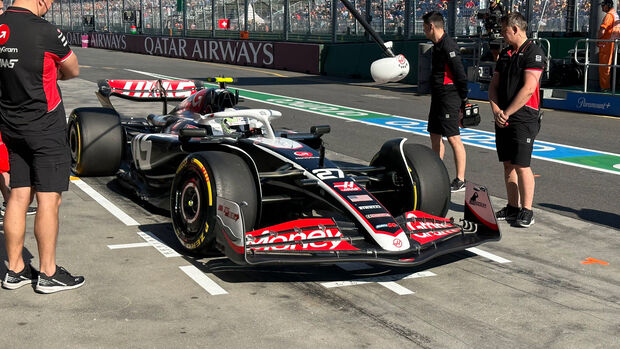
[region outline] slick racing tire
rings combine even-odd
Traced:
[[[385,142],[378,153],[373,158],[370,163],[371,167],[385,168],[381,181],[370,181],[367,188],[386,208],[393,216],[397,217],[408,211],[419,210],[437,216],[444,217],[448,211],[451,194],[448,174],[444,164],[432,149],[426,146],[418,144],[403,144],[404,139],[394,139]]]
[[[449,175],[443,162],[433,150],[426,146],[418,144],[405,144],[403,148],[405,158],[410,169],[410,173],[415,184],[415,192],[417,204],[416,209],[436,216],[445,217],[448,212],[451,196]]]
[[[217,214],[219,206],[218,196],[237,203],[243,203],[241,208],[243,220],[243,233],[252,229],[257,219],[258,211],[258,194],[255,182],[250,168],[242,158],[234,154],[220,151],[208,151],[190,154],[180,165],[174,178],[171,190],[171,200],[170,204],[172,221],[175,234],[178,240],[185,249],[198,254],[213,251],[216,239],[214,230],[218,227]]]
[[[79,176],[110,176],[116,174],[120,165],[123,147],[123,133],[120,121],[120,117],[115,110],[107,108],[77,108],[72,111],[68,121],[68,140],[70,147],[73,172]]]

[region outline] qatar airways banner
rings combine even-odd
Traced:
[[[319,74],[319,67],[320,45],[280,42],[241,40],[184,38],[103,33],[89,33],[89,47],[109,49],[151,55],[211,62],[262,67],[309,73]],[[71,45],[82,45],[80,32],[67,32],[66,35]]]

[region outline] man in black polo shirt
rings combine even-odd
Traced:
[[[468,86],[466,76],[462,62],[459,48],[452,38],[445,33],[443,16],[438,11],[432,11],[423,16],[425,36],[434,43],[432,54],[431,94],[431,105],[427,130],[430,134],[432,149],[443,159],[445,150],[442,137],[446,136],[453,150],[457,177],[451,182],[451,192],[465,191],[465,178],[466,154],[464,146],[460,137],[459,122],[460,117],[459,112],[467,103]]]
[[[61,31],[42,18],[49,9],[53,0],[17,0],[0,18],[0,132],[9,152],[11,193],[4,218],[4,234],[9,265],[9,269],[2,282],[3,288],[14,289],[36,282],[36,292],[49,293],[80,287],[84,282],[84,277],[74,277],[63,268],[56,265],[56,244],[58,232],[58,213],[61,200],[61,192],[68,190],[70,170],[70,153],[66,138],[66,118],[57,81],[76,77],[79,73],[78,62]],[[33,267],[24,263],[22,255],[25,233],[25,218],[28,207],[36,193],[38,209],[35,219],[34,230],[39,252],[40,268],[39,276]]]
[[[500,54],[489,89],[489,99],[495,119],[496,145],[499,161],[503,162],[508,202],[507,206],[497,212],[497,219],[512,222],[521,227],[529,227],[534,221],[532,209],[535,181],[530,165],[534,141],[540,129],[540,119],[539,115],[541,102],[539,88],[540,79],[546,63],[546,58],[541,48],[527,38],[526,33],[527,23],[520,13],[512,13],[501,18],[502,34],[508,46]]]

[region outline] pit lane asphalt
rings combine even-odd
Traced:
[[[333,266],[310,267],[240,268],[221,258],[165,257],[152,246],[112,250],[107,246],[145,242],[136,232],[149,232],[182,254],[172,235],[168,217],[141,205],[118,188],[112,178],[87,178],[83,180],[139,223],[138,227],[125,225],[73,183],[64,197],[58,253],[59,262],[73,272],[86,274],[87,284],[79,290],[46,296],[35,294],[29,286],[13,292],[1,290],[0,305],[5,347],[226,347],[380,347],[606,347],[619,346],[620,308],[618,185],[617,176],[534,160],[533,167],[537,173],[536,224],[531,229],[516,229],[502,222],[503,240],[479,248],[512,261],[502,264],[468,252],[446,256],[420,268],[393,268],[377,267],[349,272]],[[343,81],[294,73],[209,64],[88,49],[75,49],[82,66],[80,79],[61,83],[67,111],[77,106],[97,106],[94,81],[104,78],[143,79],[147,77],[122,70],[126,68],[190,78],[223,75],[238,76],[240,87],[402,115],[424,118],[429,97],[413,95],[410,87],[375,89],[356,81]],[[314,124],[332,124],[332,134],[325,136],[334,156],[347,160],[346,156],[368,161],[384,140],[404,135],[414,142],[428,144],[428,138],[338,120],[297,111],[282,110],[284,115],[275,125],[305,130]],[[569,113],[547,112],[542,140],[618,152],[618,120]],[[504,205],[500,167],[493,152],[468,146],[468,178],[489,186],[496,209]],[[180,266],[195,266],[228,293],[212,296],[180,270]],[[393,290],[375,282],[327,289],[327,283],[361,278],[366,281],[393,281],[415,294],[397,295]],[[113,102],[121,107],[130,107],[140,116],[159,107]],[[29,217],[26,257],[37,253]],[[453,210],[462,210],[463,194],[453,195]],[[403,276],[424,271],[436,275],[410,279]],[[589,257],[605,261],[608,265],[579,263]],[[400,98],[393,100],[364,97],[365,93]],[[247,102],[248,106],[265,107],[263,103]],[[588,216],[587,208],[598,210]],[[484,120],[482,128],[492,130]],[[295,78],[276,77],[274,73]],[[561,201],[566,196],[576,200]]]

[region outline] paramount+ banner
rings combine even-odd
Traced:
[[[206,39],[135,35],[104,33],[89,33],[89,47],[100,48],[151,55],[202,61],[278,69],[315,74],[319,74],[320,45],[282,42],[218,39]],[[81,39],[82,33],[69,31],[66,35],[71,45],[81,45]]]

